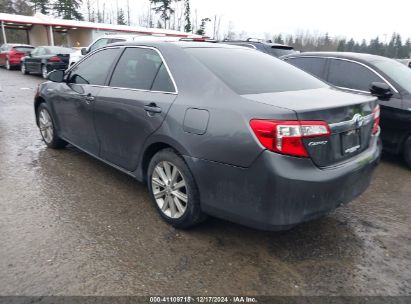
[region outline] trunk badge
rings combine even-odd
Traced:
[[[353,120],[356,127],[357,128],[361,128],[363,126],[364,122],[364,117],[360,114],[356,114],[354,115],[352,120]]]

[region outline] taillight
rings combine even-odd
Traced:
[[[58,56],[54,56],[50,58],[47,60],[50,62],[60,62],[61,60]]]
[[[266,148],[274,152],[295,156],[304,157],[309,157],[308,153],[303,143],[303,138],[308,138],[330,136],[331,132],[327,123],[323,121],[285,121],[263,120],[254,119],[250,121],[250,125],[256,136],[262,145]]]
[[[372,134],[374,135],[378,133],[379,132],[380,116],[380,106],[378,105],[374,108],[373,113],[374,120]]]

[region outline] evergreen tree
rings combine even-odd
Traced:
[[[0,0],[0,12],[8,13],[10,14],[14,14],[16,13],[13,6],[13,1],[11,0]]]
[[[199,28],[196,33],[196,34],[204,36],[205,35],[205,31],[206,23],[211,21],[211,19],[209,18],[203,18],[202,20],[201,18],[201,23]]]
[[[184,31],[188,33],[192,32],[191,16],[190,1],[191,0],[185,0],[184,5],[185,5],[185,9],[184,13],[185,21]]]
[[[83,16],[80,12],[80,8],[82,3],[82,0],[56,0],[53,7],[57,15],[58,16],[64,18],[62,19],[77,20],[83,20]]]
[[[280,44],[284,44],[284,41],[281,34],[278,35],[274,37],[274,42]]]
[[[117,24],[120,25],[126,25],[125,15],[123,10],[124,9],[120,8],[117,15]]]
[[[164,28],[167,28],[167,21],[169,21],[171,16],[174,12],[174,10],[171,6],[173,0],[150,0],[150,2],[154,5],[153,9],[157,14],[160,13],[160,18],[163,20],[164,24]]]
[[[15,13],[21,15],[32,16],[33,14],[33,9],[31,5],[25,0],[14,0],[14,7]]]
[[[43,14],[48,14],[50,7],[50,1],[48,0],[31,0],[31,1],[33,4],[33,9],[35,13],[39,12]]]
[[[353,52],[354,50],[355,42],[353,38],[351,38],[347,43],[345,47],[345,51],[349,52]]]

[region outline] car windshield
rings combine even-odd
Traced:
[[[402,87],[405,90],[409,93],[411,93],[411,69],[404,65],[394,60],[385,59],[387,60],[378,60],[373,62],[374,65]]]
[[[33,47],[23,46],[16,46],[18,47],[14,47],[14,51],[15,50],[19,52],[30,52],[34,49]]]
[[[295,67],[269,55],[257,51],[244,48],[186,48],[185,50],[196,58],[231,88],[235,92],[242,95],[247,94],[253,94],[314,89],[328,87],[325,83]]]

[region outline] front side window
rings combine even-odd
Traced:
[[[119,52],[119,48],[111,48],[109,49],[102,50],[88,57],[71,70],[69,77],[69,82],[79,84],[104,85],[110,69]]]
[[[154,49],[138,48],[126,48],[119,61],[114,71],[110,82],[110,86],[115,87],[127,88],[145,90],[161,91],[168,92],[174,92],[175,90],[169,75],[159,54]]]
[[[283,61],[266,54],[243,48],[234,49],[228,48],[185,48],[186,51],[197,59],[225,83],[234,91],[239,94],[255,94],[277,92],[291,91],[324,88],[328,87],[325,83],[303,71]]]
[[[287,62],[307,72],[320,78],[324,78],[324,71],[325,67],[326,59],[321,58],[305,57],[296,57],[298,58],[293,58],[287,59]]]
[[[90,52],[100,48],[103,47],[108,44],[109,40],[108,38],[103,38],[98,40],[92,45],[91,45],[89,50]]]
[[[330,65],[329,69],[328,82],[332,84],[340,87],[358,90],[363,91],[369,91],[369,88],[372,82],[384,82],[381,78],[373,72],[364,66],[357,63],[344,60],[330,59]]]

